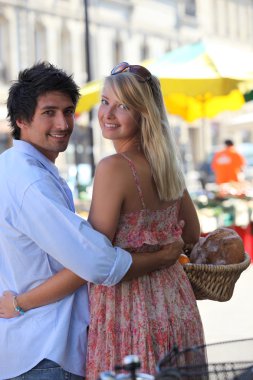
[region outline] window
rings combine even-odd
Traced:
[[[0,17],[0,80],[2,83],[6,83],[8,81],[9,77],[8,63],[9,61],[9,54],[8,29],[8,24],[6,19],[2,17]]]
[[[141,60],[145,60],[145,59],[149,58],[149,48],[146,42],[144,40],[144,42],[141,47],[140,50],[140,54]]]
[[[194,0],[185,0],[185,13],[188,17],[189,16],[195,17],[196,15],[196,1]]]
[[[35,27],[35,61],[44,60],[48,59],[47,58],[47,54],[46,37],[46,30],[44,26],[41,23],[37,23]]]
[[[122,59],[122,44],[120,40],[116,39],[113,44],[114,44],[113,48],[114,60],[114,64],[115,64],[119,63]]]
[[[64,28],[61,33],[61,42],[60,61],[63,68],[69,73],[73,72],[72,71],[72,67],[71,56],[72,58],[71,49],[71,37],[69,31],[65,28]]]

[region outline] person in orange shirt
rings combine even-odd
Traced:
[[[216,183],[219,184],[235,181],[236,182],[240,181],[238,175],[242,170],[245,165],[245,160],[243,156],[235,150],[234,144],[232,140],[228,139],[224,141],[225,147],[219,151],[215,154],[211,164],[211,167],[215,174]]]

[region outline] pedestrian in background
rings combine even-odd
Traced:
[[[108,286],[112,286],[123,279],[130,279],[170,265],[176,261],[182,249],[182,243],[179,239],[164,249],[157,248],[157,252],[153,255],[146,251],[141,255],[132,255],[120,248],[113,247],[108,238],[93,229],[89,223],[75,214],[72,195],[65,181],[60,177],[55,161],[59,153],[66,149],[74,126],[75,109],[79,96],[79,89],[71,77],[61,70],[47,63],[42,62],[19,73],[18,79],[10,87],[7,105],[14,146],[0,155],[0,195],[1,199],[0,220],[0,294],[9,289],[1,298],[0,307],[0,365],[0,379],[22,379],[73,380],[82,379],[85,374],[85,366],[87,342],[87,327],[89,323],[89,310],[87,281]],[[111,229],[111,206],[101,220],[107,219]],[[43,292],[33,293],[33,289],[44,282]],[[30,304],[26,306],[26,294],[31,295]],[[110,194],[106,194],[105,203],[112,201]],[[4,306],[4,300],[9,306],[9,315]],[[114,174],[111,173],[112,186],[114,190]],[[99,211],[102,216],[105,211],[103,207]],[[36,308],[36,303],[46,306]]]
[[[228,139],[224,141],[224,147],[221,151],[216,152],[211,163],[211,167],[215,174],[215,180],[217,184],[232,182],[240,182],[240,175],[245,165],[245,160],[243,156],[235,149],[233,140]]]

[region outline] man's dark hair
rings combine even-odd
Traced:
[[[228,139],[227,138],[224,142],[224,144],[228,147],[235,145],[234,144],[234,142],[232,140]]]
[[[22,119],[28,122],[32,121],[37,105],[38,97],[52,91],[59,91],[69,96],[75,107],[80,96],[79,88],[72,78],[72,75],[69,75],[61,69],[47,62],[38,62],[30,68],[28,68],[20,72],[17,80],[13,82],[9,90],[9,93],[7,101],[8,118],[10,123],[11,131],[13,138],[19,140],[20,138],[20,129],[15,120]]]

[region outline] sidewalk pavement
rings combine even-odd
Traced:
[[[253,264],[251,264],[241,275],[237,282],[236,281],[234,292],[232,298],[226,302],[220,302],[205,300],[197,301],[199,308],[205,333],[206,343],[213,343],[225,341],[249,338],[253,338]]]

